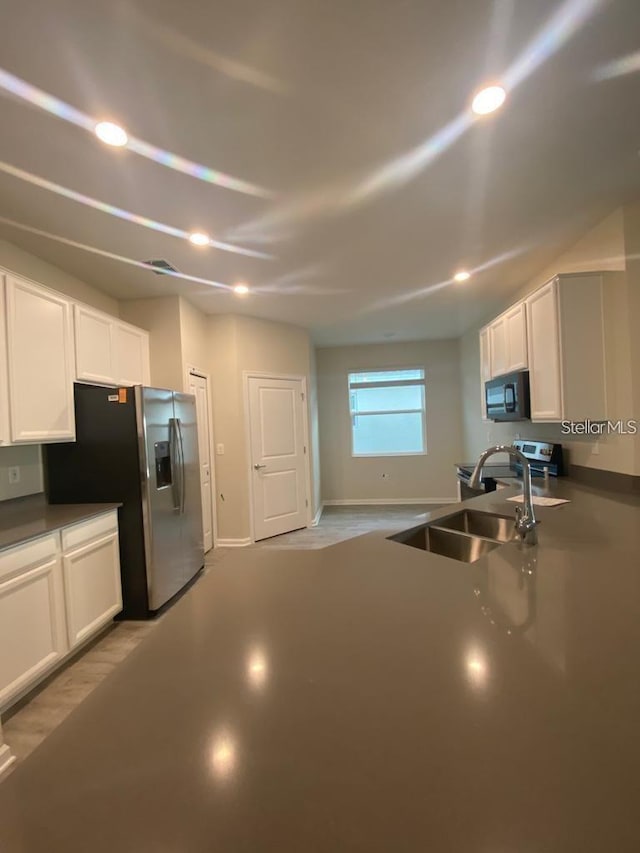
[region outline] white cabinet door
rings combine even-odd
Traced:
[[[124,385],[149,384],[149,336],[145,331],[116,322],[114,330],[115,378],[117,384]]]
[[[489,326],[490,344],[491,372],[492,377],[500,376],[508,372],[508,360],[507,331],[505,318],[501,317],[495,321]]]
[[[66,299],[29,282],[9,276],[6,283],[7,317],[7,349],[9,372],[9,390],[11,437],[13,442],[35,443],[73,440],[75,435],[73,393],[73,334],[70,303]]]
[[[6,307],[4,277],[0,274],[0,446],[10,443],[9,399],[8,382],[7,347],[6,340]]]
[[[557,286],[555,279],[528,297],[526,304],[531,406],[531,421],[559,421],[563,419],[561,367],[561,352]]]
[[[526,369],[528,365],[526,321],[526,308],[523,302],[506,312],[504,317],[507,345],[507,372],[511,372]]]
[[[122,610],[122,603],[118,535],[116,531],[88,542],[63,556],[63,566],[67,621],[68,639],[70,648],[74,648],[105,625],[118,613]]]
[[[57,535],[51,535],[0,553],[0,680],[0,708],[7,705],[10,700],[25,690],[56,663],[67,651],[61,569]]]
[[[487,421],[485,389],[485,382],[489,381],[492,377],[491,372],[491,361],[490,338],[489,327],[481,330],[479,334],[480,350],[481,407],[482,419]]]
[[[75,318],[76,379],[101,384],[112,384],[115,380],[115,367],[113,363],[113,333],[114,323],[108,316],[95,312],[81,305],[75,305],[74,312]]]

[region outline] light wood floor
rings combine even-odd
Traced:
[[[162,619],[144,622],[119,622],[87,649],[85,653],[50,679],[24,703],[8,714],[2,720],[4,737],[18,761],[25,759],[133,650],[155,627]],[[325,508],[318,526],[282,535],[254,544],[251,548],[313,549],[326,547],[373,530],[406,526],[418,523],[416,516],[435,507],[421,505],[397,506],[357,506]],[[215,565],[233,550],[221,548],[209,552],[206,557],[205,571],[215,570]]]

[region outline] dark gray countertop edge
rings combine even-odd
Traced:
[[[51,505],[46,503],[44,495],[40,494],[0,503],[0,552],[80,522],[117,509],[123,504],[120,503],[72,504]]]

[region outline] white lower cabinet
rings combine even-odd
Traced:
[[[117,517],[116,512],[63,530],[63,568],[68,638],[69,646],[73,649],[109,622],[122,608],[122,604]]]
[[[106,625],[122,609],[117,522],[117,513],[113,511],[65,528],[60,532],[53,533],[0,552],[0,709],[5,708],[35,685],[65,659],[69,653]]]
[[[52,534],[0,553],[0,667],[0,707],[32,685],[63,658],[68,649],[65,625],[65,613],[59,540],[59,534]]]

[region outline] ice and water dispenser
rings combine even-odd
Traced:
[[[155,458],[156,488],[159,489],[172,485],[172,471],[170,449],[170,441],[161,441],[154,444]]]

